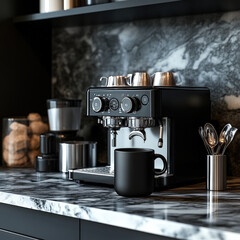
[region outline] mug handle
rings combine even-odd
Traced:
[[[152,78],[155,76],[155,73],[154,73],[149,76]]]
[[[150,76],[151,84],[153,87],[155,73],[154,73]]]
[[[161,175],[166,172],[167,168],[167,162],[164,156],[160,154],[156,154],[153,156],[155,156],[154,160],[157,160],[155,159],[160,158],[162,160],[163,164],[164,165],[162,170],[158,171],[155,170],[155,178],[157,178]]]
[[[103,75],[100,79],[101,82],[104,78],[106,80],[105,85],[106,87],[108,83],[108,78],[104,76]]]
[[[126,81],[127,85],[131,86],[132,84],[132,75],[134,74],[128,74],[126,78]]]

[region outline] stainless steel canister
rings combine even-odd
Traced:
[[[39,3],[40,13],[50,12],[55,11],[62,10],[63,8],[63,1],[61,0],[40,0]]]
[[[224,155],[208,155],[207,158],[207,190],[219,191],[227,189],[226,188],[226,156]]]
[[[59,171],[62,172],[68,172],[69,169],[85,168],[92,167],[96,167],[97,159],[97,142],[85,141],[67,141],[59,144]]]
[[[47,100],[48,112],[49,126],[51,131],[58,132],[74,131],[78,131],[80,129],[81,113],[81,100],[75,99],[49,99]]]

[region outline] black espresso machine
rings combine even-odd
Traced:
[[[167,159],[168,167],[166,172],[160,177],[156,179],[155,184],[156,190],[166,187],[171,187],[195,182],[204,179],[206,172],[206,154],[198,132],[198,127],[210,120],[211,107],[209,89],[202,87],[183,87],[179,86],[163,87],[141,87],[92,87],[87,90],[87,115],[98,117],[98,122],[108,129],[108,166],[92,168],[69,170],[69,179],[97,183],[114,185],[114,150],[117,148],[149,148],[154,149],[155,153],[161,154]],[[161,161],[155,160],[155,168],[162,169]]]

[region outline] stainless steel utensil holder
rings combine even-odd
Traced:
[[[207,155],[207,190],[214,191],[218,191],[225,190],[226,188],[226,156],[224,155]]]

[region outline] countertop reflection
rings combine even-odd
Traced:
[[[228,179],[227,190],[222,192],[206,191],[205,187],[205,183],[196,184],[183,187],[166,190],[159,192],[154,192],[151,196],[143,198],[126,198],[117,195],[113,188],[109,187],[86,184],[80,184],[72,181],[68,181],[65,176],[60,173],[37,173],[32,169],[0,169],[0,203],[3,203],[26,208],[87,220],[154,234],[179,239],[240,239],[240,178],[234,178]]]

